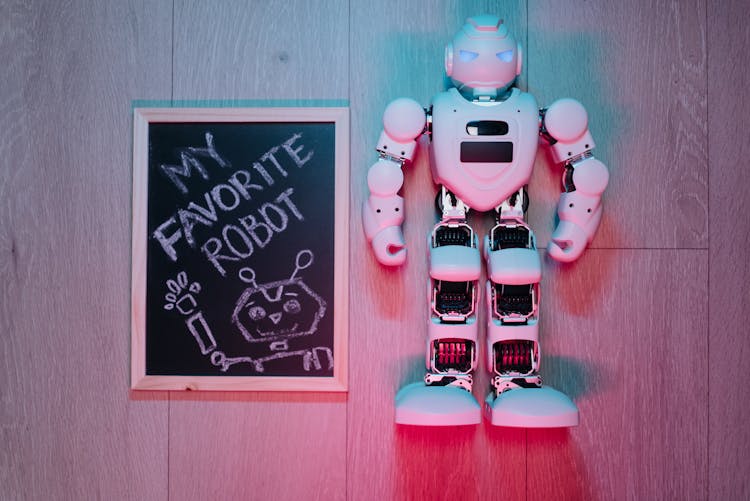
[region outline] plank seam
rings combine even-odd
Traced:
[[[705,116],[706,162],[707,172],[706,179],[707,197],[706,206],[707,220],[711,222],[711,151],[709,111],[710,107],[709,98],[709,64],[711,52],[710,40],[708,2],[704,2],[705,11],[704,24],[706,31],[705,43],[706,45],[704,74],[705,78],[705,93],[706,105],[704,110]],[[712,268],[711,251],[711,232],[709,227],[706,238],[708,250],[707,255],[707,279],[706,330],[706,366],[710,372],[711,357],[710,353],[711,343],[711,272]],[[705,476],[706,480],[705,489],[705,499],[710,499],[710,492],[711,478],[710,474],[711,450],[711,414],[710,410],[711,396],[711,384],[706,384],[706,451]]]

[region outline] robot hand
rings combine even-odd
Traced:
[[[571,262],[579,258],[588,244],[593,238],[600,221],[602,212],[601,195],[608,182],[608,172],[606,166],[592,156],[572,164],[572,183],[575,191],[563,193],[558,204],[559,223],[553,233],[548,248],[549,255],[560,262]]]
[[[363,207],[363,224],[366,236],[372,247],[376,259],[384,265],[395,266],[403,264],[406,258],[405,244],[400,225],[403,221],[403,198],[395,194],[402,183],[403,175],[398,164],[392,161],[381,159],[372,166],[368,178],[371,194]]]
[[[548,248],[549,255],[556,260],[562,262],[571,262],[578,259],[593,238],[600,221],[602,211],[601,196],[607,186],[609,177],[607,168],[603,163],[593,157],[591,151],[595,146],[588,128],[587,113],[580,103],[572,99],[561,99],[552,104],[546,111],[543,118],[543,133],[550,142],[553,156],[556,161],[565,165],[563,184],[565,191],[561,196],[558,205],[559,223],[553,233]]]
[[[368,184],[370,195],[363,207],[363,224],[366,236],[372,247],[376,259],[384,265],[395,266],[403,264],[406,259],[406,249],[401,227],[404,219],[403,212],[403,198],[397,194],[403,185],[403,173],[401,168],[413,158],[417,144],[416,140],[424,131],[426,120],[425,112],[417,102],[402,98],[394,101],[386,108],[383,118],[384,127],[379,140],[377,150],[381,158],[371,166],[368,172]]]

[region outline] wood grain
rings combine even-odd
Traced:
[[[167,404],[157,394],[128,398],[128,362],[129,280],[131,123],[130,100],[169,92],[169,33],[160,29],[161,21],[170,25],[170,5],[135,1],[112,4],[69,1],[56,3],[3,2],[0,52],[3,63],[3,89],[0,95],[1,221],[2,246],[0,292],[4,346],[0,378],[2,390],[2,498],[8,499],[163,499],[167,493]]]
[[[706,109],[706,4],[704,0],[629,3],[613,1],[571,3],[563,0],[529,2],[529,43],[527,59],[529,90],[544,107],[561,97],[573,97],[583,102],[589,113],[590,127],[597,145],[594,154],[609,166],[610,184],[604,196],[605,213],[593,246],[603,248],[708,248],[708,219]],[[553,225],[553,214],[561,175],[558,168],[550,168],[549,157],[540,156],[531,185],[532,222],[545,246]]]
[[[651,251],[590,249],[574,266],[553,265],[548,259],[543,283],[542,370],[546,382],[572,396],[581,410],[581,425],[569,431],[528,430],[528,499],[705,499],[708,484],[705,451],[709,417],[706,405],[708,358],[706,353],[708,300],[705,293],[708,271],[708,251],[676,250]]]
[[[346,397],[341,394],[306,394],[284,393],[260,395],[256,393],[219,393],[205,394],[172,392],[170,408],[170,439],[169,498],[182,500],[231,499],[270,499],[287,500],[308,499],[324,501],[345,499]]]
[[[747,335],[750,316],[747,291],[750,278],[748,251],[750,244],[750,218],[746,217],[750,209],[750,175],[747,168],[750,147],[743,137],[749,123],[750,110],[745,83],[750,81],[748,50],[750,46],[750,29],[745,21],[747,2],[736,1],[708,11],[708,20],[711,27],[708,38],[710,84],[708,88],[708,98],[711,229],[710,233],[709,342],[710,364],[709,380],[710,396],[708,403],[710,424],[708,442],[710,499],[750,499],[750,430],[746,421],[750,413],[750,388],[745,382],[750,371],[750,342]]]
[[[346,99],[348,95],[348,3],[343,0],[326,0],[279,2],[260,2],[228,1],[220,3],[190,0],[175,0],[174,73],[174,98],[191,100],[214,99],[222,100],[243,99]]]

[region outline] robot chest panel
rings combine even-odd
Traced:
[[[533,97],[515,89],[510,98],[503,102],[483,104],[466,101],[454,88],[437,96],[433,101],[432,120],[431,165],[435,181],[445,186],[475,210],[486,211],[495,207],[528,182],[533,166],[538,140],[538,109]]]

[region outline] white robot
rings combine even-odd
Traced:
[[[396,395],[396,423],[412,425],[467,425],[481,422],[482,408],[472,394],[472,375],[477,366],[479,333],[478,310],[483,289],[486,315],[486,363],[493,381],[483,409],[492,425],[519,427],[565,427],[578,425],[578,409],[566,395],[542,384],[539,372],[540,357],[538,313],[541,264],[533,233],[524,220],[528,202],[526,187],[530,177],[540,136],[550,144],[554,160],[563,167],[563,191],[558,204],[559,219],[547,251],[557,261],[570,262],[578,258],[592,239],[601,218],[601,196],[608,182],[608,169],[590,153],[594,146],[583,105],[572,99],[563,99],[540,111],[534,97],[512,86],[521,71],[522,49],[500,19],[489,14],[469,18],[445,50],[445,69],[454,87],[438,94],[427,111],[412,99],[398,99],[387,106],[377,149],[380,158],[368,170],[369,199],[363,205],[363,227],[378,262],[393,267],[403,264],[407,254],[401,228],[404,218],[403,199],[399,194],[403,181],[402,168],[413,159],[420,135],[429,134],[432,177],[440,189],[437,200],[440,219],[429,236],[429,321],[424,381],[405,386]],[[468,211],[493,212],[496,221],[480,247],[476,231],[467,222]],[[483,259],[487,266],[485,289],[479,285]]]

